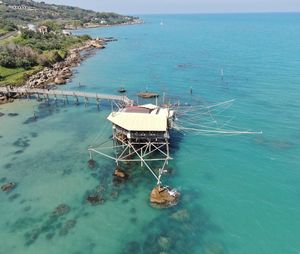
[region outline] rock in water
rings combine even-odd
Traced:
[[[10,191],[16,187],[16,183],[10,182],[8,183],[7,183],[1,186],[1,190],[5,192],[9,192]]]
[[[55,78],[54,83],[58,85],[63,84],[67,83],[66,82],[66,80],[61,76],[59,76]]]
[[[88,160],[88,167],[92,169],[93,168],[95,167],[95,161],[93,159],[89,159],[91,160]]]
[[[129,177],[128,176],[125,172],[118,168],[116,168],[113,175],[119,178],[125,179]]]
[[[181,193],[173,191],[166,187],[161,187],[157,186],[151,191],[150,198],[151,203],[157,204],[159,205],[163,205],[167,207],[171,205],[176,204],[178,199]]]

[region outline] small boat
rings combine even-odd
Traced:
[[[120,93],[125,93],[126,91],[127,90],[123,87],[122,87],[117,91]]]

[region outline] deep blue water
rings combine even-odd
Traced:
[[[88,154],[86,149],[90,144],[110,136],[111,130],[106,118],[111,107],[103,102],[100,113],[91,102],[86,109],[83,104],[79,106],[48,106],[32,101],[23,100],[12,104],[0,106],[0,111],[6,114],[0,118],[0,178],[2,182],[17,181],[17,188],[9,194],[1,193],[0,253],[194,253],[274,253],[300,253],[300,186],[299,157],[300,130],[300,86],[300,14],[214,14],[208,15],[156,15],[143,17],[146,24],[82,30],[78,34],[87,33],[94,37],[112,36],[118,39],[81,64],[71,82],[62,88],[97,92],[116,93],[120,86],[126,87],[129,97],[136,100],[138,92],[146,89],[163,93],[173,100],[196,105],[201,101],[209,105],[217,102],[235,99],[234,105],[214,118],[221,122],[225,116],[233,117],[231,124],[241,129],[262,130],[263,135],[239,136],[199,136],[174,134],[175,140],[171,152],[174,159],[170,165],[173,174],[163,177],[164,183],[181,189],[182,197],[177,206],[163,210],[154,209],[149,204],[149,194],[156,181],[145,168],[133,165],[127,167],[130,177],[127,183],[117,185],[112,181],[113,162],[95,156],[98,166],[92,170],[87,167]],[[83,201],[88,193],[100,186],[105,189],[105,203],[98,206],[90,206]],[[63,202],[70,207],[69,213],[57,218],[51,217],[52,211]],[[34,110],[38,113],[38,120],[30,122]],[[221,79],[221,68],[225,79]],[[19,113],[10,117],[8,113]],[[190,96],[190,86],[194,92]],[[200,116],[196,110],[195,117]]]

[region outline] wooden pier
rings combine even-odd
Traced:
[[[103,100],[114,101],[123,103],[126,105],[132,105],[133,101],[128,98],[127,96],[123,95],[111,95],[109,94],[95,93],[78,91],[50,89],[33,89],[21,87],[11,87],[8,86],[4,87],[0,87],[0,93],[7,94],[23,94],[28,96],[31,95],[38,95],[36,96],[42,95],[47,96],[48,99],[51,95],[52,96],[56,99],[58,97],[63,97],[65,98],[70,97],[74,97],[78,102],[78,98],[83,98],[86,100],[91,99],[95,99],[98,103],[98,101]]]

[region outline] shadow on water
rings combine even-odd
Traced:
[[[98,112],[96,103],[94,102],[90,102],[85,105],[85,103],[84,102],[79,100],[78,103],[74,101],[70,98],[68,103],[62,99],[58,99],[56,102],[52,100],[49,100],[49,103],[45,102],[46,101],[41,102],[36,106],[35,106],[31,117],[27,118],[23,123],[24,124],[28,124],[33,123],[41,119],[43,119],[51,116],[56,113],[62,112],[66,112],[67,109],[73,107],[79,106],[81,107],[85,107],[85,109],[87,113]],[[100,110],[105,109],[110,109],[110,105],[106,102],[102,102],[100,108],[99,107]]]
[[[278,139],[269,139],[262,135],[259,135],[253,139],[254,143],[265,147],[272,150],[276,149],[277,150],[287,150],[292,148],[296,145],[294,143],[288,140]]]
[[[33,116],[26,119],[23,123],[24,124],[28,124],[33,123],[39,120],[39,119],[43,119],[48,117],[56,113],[60,112],[61,108],[59,106],[52,102],[50,103],[42,102],[35,106]]]

